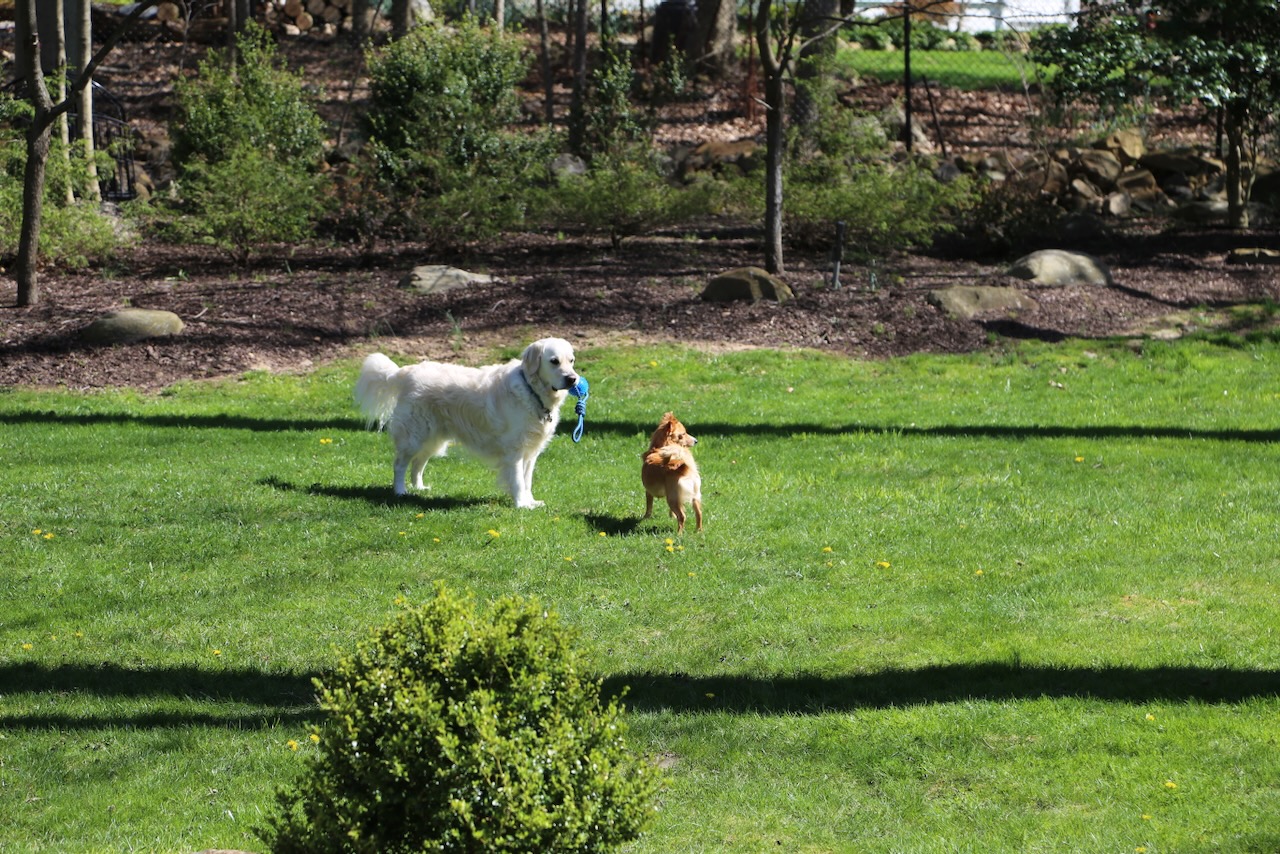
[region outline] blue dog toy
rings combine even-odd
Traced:
[[[580,442],[584,429],[586,402],[589,396],[589,385],[585,377],[579,376],[576,384],[567,391],[578,398],[574,410],[578,418],[578,422],[572,433],[572,438],[575,443]]]

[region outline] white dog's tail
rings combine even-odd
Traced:
[[[375,353],[368,356],[365,360],[355,388],[354,397],[360,409],[366,417],[369,427],[376,425],[379,430],[384,428],[394,409],[398,398],[398,388],[394,379],[400,369],[389,357],[380,353]]]

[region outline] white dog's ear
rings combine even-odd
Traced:
[[[537,376],[540,369],[543,356],[543,341],[539,340],[532,343],[526,347],[522,354],[522,368],[527,376]]]

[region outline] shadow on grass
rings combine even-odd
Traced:
[[[1194,667],[1130,668],[1126,667],[1064,668],[991,664],[945,665],[851,676],[793,676],[773,678],[745,675],[700,676],[648,673],[615,675],[604,678],[605,696],[616,696],[627,689],[623,702],[631,711],[792,715],[867,710],[973,701],[1008,701],[1075,698],[1134,704],[1159,701],[1231,704],[1258,698],[1280,698],[1280,672]],[[91,729],[106,727],[160,728],[198,726],[250,729],[315,722],[323,716],[315,702],[314,674],[269,673],[255,670],[203,669],[192,667],[131,668],[114,665],[61,665],[12,664],[0,666],[0,682],[10,700],[25,693],[50,698],[31,713],[0,712],[0,730]],[[101,711],[102,700],[120,700],[120,711]],[[96,701],[91,713],[75,707],[78,698]]]
[[[300,724],[318,721],[321,716],[312,679],[318,674],[282,674],[230,669],[210,670],[191,667],[132,668],[109,664],[46,666],[33,664],[0,665],[0,683],[12,706],[13,695],[36,694],[50,699],[38,702],[39,710],[28,714],[0,710],[0,731],[20,729],[94,729],[102,727],[170,728],[194,726],[258,729],[285,724]],[[102,711],[101,700],[121,700],[120,711]],[[80,699],[92,700],[93,711],[86,711],[76,703]]]
[[[689,426],[698,435],[789,437],[802,434],[827,435],[887,434],[900,436],[949,437],[1005,439],[1072,438],[1090,439],[1135,438],[1197,439],[1230,442],[1269,443],[1280,441],[1280,429],[1255,430],[1205,429],[1168,426],[1116,425],[1014,425],[942,425],[929,427],[870,424],[763,423],[741,424],[703,421]],[[208,415],[144,415],[129,413],[62,413],[47,411],[37,412],[0,413],[0,424],[57,424],[87,426],[103,424],[137,424],[164,428],[237,429],[259,432],[368,431],[366,424],[357,418],[297,419],[253,418],[228,414]],[[606,433],[630,437],[647,437],[652,433],[653,423],[595,420],[587,417],[585,434]],[[565,417],[558,432],[567,437],[577,422],[572,417]]]
[[[319,495],[346,500],[363,501],[379,507],[402,506],[434,511],[445,511],[492,503],[490,499],[471,497],[456,497],[434,496],[416,492],[403,496],[395,496],[390,485],[368,486],[331,486],[315,483],[305,487],[287,482],[275,477],[269,477],[257,481],[258,485],[266,486],[281,492],[305,493],[311,495]]]
[[[318,419],[314,418],[282,419],[249,417],[230,414],[186,415],[139,414],[126,412],[64,413],[49,411],[26,412],[0,413],[0,424],[56,424],[78,426],[133,424],[164,428],[199,429],[235,429],[262,432],[353,431],[364,432],[368,429],[364,421],[356,418],[340,418]]]
[[[1280,441],[1280,429],[1262,430],[1213,430],[1160,426],[1122,425],[1065,426],[1045,425],[1014,426],[998,425],[969,425],[905,426],[866,424],[826,425],[810,423],[759,424],[732,424],[721,422],[701,421],[687,425],[699,438],[714,436],[769,436],[785,438],[803,434],[826,435],[888,434],[898,436],[947,437],[1004,439],[1079,438],[1085,439],[1138,438],[1198,439],[1229,442],[1268,443]],[[593,421],[587,418],[586,433],[599,432],[625,436],[650,435],[652,427],[636,423],[609,421]]]
[[[985,663],[966,665],[946,665],[837,677],[799,675],[774,678],[745,675],[705,676],[643,673],[609,676],[603,682],[606,696],[615,696],[625,689],[624,705],[635,711],[716,712],[771,714],[811,714],[971,701],[1007,701],[1073,698],[1129,703],[1164,701],[1232,704],[1255,698],[1280,698],[1280,671],[1190,667],[1107,667],[1091,668],[1030,666],[1014,664]]]

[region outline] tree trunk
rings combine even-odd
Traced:
[[[698,5],[699,29],[700,33],[699,44],[702,50],[701,66],[708,74],[720,80],[728,76],[736,64],[737,18],[737,3],[733,0],[705,0]]]
[[[82,145],[81,153],[85,160],[88,177],[87,198],[96,203],[102,202],[98,178],[93,131],[94,108],[92,83],[80,87],[78,111],[79,117],[80,138]],[[75,68],[78,76],[84,76],[92,53],[92,43],[91,0],[78,0],[78,11],[80,22],[79,35],[80,43],[76,52]]]
[[[352,0],[351,10],[352,20],[352,41],[356,47],[361,48],[366,46],[370,37],[370,0]]]
[[[823,32],[831,27],[831,19],[839,17],[839,0],[804,0],[801,13],[800,32],[805,42],[800,51],[795,73],[796,81],[796,91],[792,111],[792,120],[796,127],[811,127],[819,118],[819,108],[812,95],[812,86],[822,72],[822,60],[835,55],[836,43],[833,34],[824,37]]]
[[[67,95],[67,79],[70,73],[67,61],[65,18],[65,0],[55,0],[54,5],[56,23],[55,28],[55,62],[54,69],[57,76],[57,101],[65,100]],[[67,112],[58,117],[59,134],[61,145],[61,156],[66,167],[66,179],[64,189],[64,200],[67,205],[73,204],[75,200],[71,166],[71,154],[70,121]]]
[[[1244,185],[1244,144],[1245,130],[1244,125],[1246,110],[1243,106],[1235,103],[1227,103],[1225,110],[1226,115],[1225,130],[1227,141],[1225,180],[1228,202],[1228,227],[1242,229],[1249,227],[1249,216],[1246,195],[1243,191]]]
[[[554,73],[551,60],[549,27],[546,15],[544,0],[536,0],[536,13],[538,20],[539,31],[541,72],[543,77],[545,123],[549,126],[554,122]]]
[[[575,14],[573,68],[573,86],[569,124],[569,149],[577,154],[581,154],[585,138],[584,117],[583,113],[587,81],[587,52],[586,47],[588,24],[588,9],[587,0],[576,0]]]
[[[505,28],[505,7],[504,0],[495,0],[494,13],[494,24],[496,29],[500,32]]]
[[[38,0],[17,0],[15,12],[18,41],[26,66],[18,68],[28,80],[28,97],[33,109],[31,124],[26,133],[26,149],[27,159],[24,175],[22,220],[15,271],[18,307],[38,304],[40,295],[37,272],[39,240],[42,220],[47,161],[50,148],[53,123],[67,111],[70,102],[66,98],[55,106],[49,96],[40,59],[41,43],[36,11]],[[85,66],[74,82],[75,93],[90,84],[94,71],[123,35],[158,0],[142,0],[133,7],[125,19],[108,37],[98,52]]]
[[[390,19],[393,39],[401,39],[406,35],[411,27],[411,6],[409,0],[391,0]]]
[[[34,109],[34,114],[26,135],[26,162],[24,175],[23,214],[16,265],[17,305],[21,307],[38,304],[40,296],[37,271],[39,238],[41,226],[47,162],[51,141],[53,116],[49,115],[53,105],[47,90],[41,62],[41,45],[36,13],[36,0],[18,0],[17,8],[19,36],[25,46],[26,69],[21,69],[28,83],[28,96]]]
[[[783,230],[783,174],[785,139],[784,75],[787,63],[787,51],[781,47],[775,55],[770,24],[772,0],[761,0],[754,26],[763,71],[766,115],[765,222],[765,268],[769,273],[780,274],[784,272],[782,234]]]

